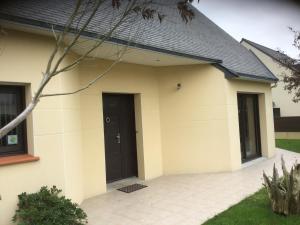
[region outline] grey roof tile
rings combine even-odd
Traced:
[[[275,80],[276,78],[254,55],[238,42],[204,15],[195,9],[195,19],[187,24],[183,23],[175,4],[174,7],[161,6],[159,9],[161,13],[167,15],[166,19],[161,24],[156,20],[146,21],[144,20],[131,18],[128,22],[123,24],[113,35],[113,40],[128,41],[129,34],[134,34],[138,37],[132,41],[139,46],[146,46],[152,48],[180,54],[196,58],[205,58],[222,61],[221,66],[237,74],[251,76],[255,78],[262,79]],[[30,23],[35,22],[40,25],[51,24],[64,26],[73,9],[75,0],[2,0],[0,4],[0,18],[10,20],[17,20],[24,23]],[[86,35],[91,35],[104,34],[116,20],[115,16],[119,17],[120,11],[114,10],[108,5],[103,5],[101,9],[106,9],[98,12],[86,30]],[[178,0],[164,0],[167,4]]]

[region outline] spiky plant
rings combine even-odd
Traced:
[[[286,170],[285,162],[283,158],[281,158],[282,167],[283,175],[284,176],[280,177],[277,169],[274,163],[273,172],[273,176],[271,177],[267,176],[264,171],[263,175],[264,181],[264,185],[267,189],[269,198],[271,202],[271,205],[273,212],[280,214],[286,215],[287,216],[292,214],[296,214],[300,215],[300,164],[296,163],[291,169],[289,173],[287,169]]]

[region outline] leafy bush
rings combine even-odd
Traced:
[[[279,174],[277,169],[274,164],[273,173],[273,177],[268,177],[265,173],[263,174],[264,180],[264,184],[268,192],[269,198],[271,202],[272,211],[279,214],[287,215],[285,216],[292,214],[296,215],[300,215],[300,164],[295,164],[291,169],[289,173],[286,168],[284,160],[282,158],[282,165],[283,177],[279,177]]]
[[[82,225],[87,224],[87,215],[83,210],[79,208],[77,204],[72,203],[70,199],[66,199],[64,196],[60,196],[61,191],[54,186],[50,189],[47,187],[42,187],[39,192],[30,194],[23,193],[18,196],[19,201],[17,210],[13,218],[13,222],[15,222],[19,225]]]

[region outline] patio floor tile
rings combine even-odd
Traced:
[[[144,189],[128,194],[113,190],[107,193],[87,200],[83,202],[82,208],[88,213],[89,225],[198,225],[250,195],[262,187],[262,172],[265,171],[270,174],[274,163],[279,166],[281,155],[286,160],[287,167],[291,167],[297,159],[300,160],[300,154],[295,153],[279,149],[276,149],[276,156],[271,159],[267,159],[259,160],[240,170],[232,172],[209,174],[197,174],[183,175],[165,176],[149,181],[144,182],[148,187]]]

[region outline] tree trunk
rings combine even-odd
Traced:
[[[28,105],[22,113],[21,113],[14,119],[2,128],[0,130],[0,138],[4,137],[6,135],[13,129],[25,120],[27,117],[33,110],[37,104],[37,101],[33,101]]]

